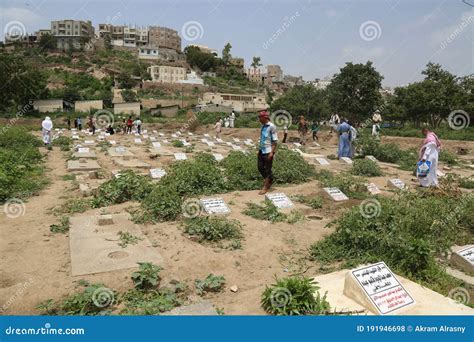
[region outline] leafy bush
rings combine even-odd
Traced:
[[[182,300],[174,293],[165,288],[164,289],[150,290],[130,289],[120,297],[121,302],[123,302],[125,307],[120,313],[126,315],[154,315],[171,310],[171,309],[182,304]]]
[[[61,151],[69,151],[71,148],[72,143],[72,139],[69,137],[63,136],[61,136],[53,140],[53,146],[59,146]]]
[[[303,203],[307,205],[313,209],[319,209],[323,207],[323,198],[321,197],[304,196],[300,195],[296,195],[291,198],[298,202]]]
[[[224,276],[216,276],[212,274],[210,274],[203,280],[196,279],[195,282],[196,292],[200,295],[204,294],[206,292],[218,292],[222,290],[224,285],[225,285],[225,280]]]
[[[235,239],[240,240],[242,236],[241,229],[241,223],[236,220],[232,220],[222,217],[212,217],[199,217],[186,220],[184,228],[185,233],[199,237],[201,241],[215,241]]]
[[[137,223],[171,221],[176,219],[182,211],[182,197],[173,189],[171,190],[167,187],[160,184],[153,188],[146,198],[141,203],[141,208],[133,214],[133,220]]]
[[[474,176],[469,176],[471,177],[461,177],[459,181],[459,183],[460,187],[468,189],[474,189]]]
[[[261,297],[261,304],[265,311],[271,314],[276,315],[324,315],[330,311],[330,305],[326,298],[326,294],[321,297],[318,291],[315,297],[315,292],[320,288],[313,284],[311,279],[306,277],[287,277],[289,278],[276,279],[276,283],[266,287]]]
[[[100,207],[109,205],[122,203],[130,200],[135,201],[144,199],[151,189],[151,182],[148,177],[138,174],[131,170],[127,170],[120,173],[119,178],[115,177],[99,186],[97,193],[92,201],[93,207]]]
[[[449,166],[453,166],[458,164],[458,161],[456,155],[452,153],[447,150],[441,150],[441,152],[439,154],[439,161],[441,161],[449,165]]]
[[[250,202],[246,204],[247,208],[242,213],[246,215],[260,220],[267,220],[273,222],[271,223],[286,221],[286,214],[280,212],[276,206],[269,200],[265,200],[262,206],[256,203]]]
[[[343,193],[352,198],[361,199],[367,197],[365,183],[367,182],[363,179],[352,176],[348,174],[340,173],[342,174],[334,174],[328,170],[321,170],[316,177],[320,182],[323,187],[336,187],[340,189]]]
[[[380,176],[383,174],[378,164],[375,162],[371,160],[365,159],[356,159],[353,163],[351,171],[351,174],[359,176],[364,176],[371,177]]]
[[[138,271],[132,273],[131,277],[134,284],[137,289],[147,289],[154,288],[158,287],[161,280],[159,273],[162,269],[161,267],[148,262],[142,262],[137,264],[140,266]]]
[[[180,148],[184,146],[183,142],[179,140],[173,140],[172,142],[172,146],[175,147],[176,147]]]

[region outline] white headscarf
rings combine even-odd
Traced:
[[[52,122],[50,117],[45,117],[45,118],[42,122],[42,128],[46,130],[51,131],[53,127],[53,122]]]

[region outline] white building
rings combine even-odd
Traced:
[[[226,106],[232,108],[237,111],[242,112],[252,112],[266,109],[269,107],[266,101],[265,94],[231,94],[217,93],[205,92],[200,100],[199,98],[199,104],[202,105],[212,104],[216,104],[220,106]]]
[[[204,85],[204,83],[203,79],[198,76],[195,71],[192,71],[186,75],[186,79],[184,80],[178,81],[177,83],[187,84]]]
[[[143,46],[138,49],[138,57],[141,59],[149,59],[156,60],[160,59],[161,55],[160,57],[159,49],[157,47],[153,47]]]
[[[317,89],[322,89],[320,90],[326,89],[329,84],[331,83],[331,79],[328,77],[323,78],[325,79],[315,79],[314,81],[310,81],[311,84]]]
[[[147,68],[147,70],[151,77],[153,82],[164,83],[178,83],[182,81],[186,80],[186,69],[182,67],[163,66],[161,65],[159,66],[155,65]]]

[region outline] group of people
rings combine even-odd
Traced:
[[[216,139],[220,139],[220,135],[223,127],[230,128],[234,128],[235,122],[235,112],[233,111],[232,110],[231,114],[223,119],[218,119],[214,126],[215,132],[215,137]]]

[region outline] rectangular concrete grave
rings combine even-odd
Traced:
[[[89,151],[87,152],[83,152],[79,151],[84,149],[85,148],[79,148],[78,151],[73,153],[73,157],[78,158],[96,158],[96,156],[95,152],[87,150]]]
[[[470,275],[474,275],[474,245],[468,245],[466,246],[454,247],[451,256],[450,261],[452,266]]]
[[[105,272],[136,267],[138,262],[150,262],[159,265],[163,262],[162,258],[138,226],[131,221],[129,214],[112,214],[113,224],[108,224],[100,227],[97,216],[78,216],[70,218],[70,244],[72,275],[75,276]],[[135,244],[130,244],[125,248],[119,247],[119,231],[127,232],[141,239]]]
[[[397,178],[393,179],[389,179],[387,182],[387,186],[390,188],[397,189],[405,189],[406,187],[405,183],[401,180]]]
[[[224,159],[223,155],[219,153],[214,153],[213,155],[216,161],[220,162],[221,161]]]
[[[101,226],[110,225],[114,223],[112,215],[108,214],[98,215],[98,225]]]
[[[216,138],[216,142],[221,144],[225,142],[220,138]]]
[[[166,173],[164,169],[160,168],[156,168],[154,169],[150,169],[150,174],[151,178],[156,179],[161,179],[164,175],[165,177]]]
[[[344,287],[344,295],[348,296],[375,314],[389,314],[415,304],[415,301],[405,288],[401,284],[389,268],[384,262],[380,262],[371,265],[358,268],[347,272]]]
[[[206,143],[209,141],[205,138],[203,138],[202,137],[201,142],[205,144]]]
[[[133,134],[137,137],[139,137],[141,135],[137,133]]]
[[[147,131],[149,130],[146,129],[142,130],[143,135],[144,134],[147,134],[149,132]]]
[[[70,171],[87,171],[98,170],[101,168],[97,162],[96,160],[89,160],[83,159],[81,160],[69,160],[67,163],[67,170]]]
[[[330,165],[329,161],[327,159],[318,157],[314,159],[321,165],[325,166]]]
[[[145,134],[143,136],[144,139],[149,139],[149,135]]]
[[[108,154],[112,157],[123,157],[125,156],[132,157],[133,155],[128,149],[122,146],[118,146],[120,147],[110,148],[108,150]]]
[[[179,160],[177,161],[183,160],[187,160],[187,157],[185,153],[179,152],[181,153],[174,153],[175,160]]]
[[[328,187],[324,188],[324,190],[331,199],[337,202],[342,201],[348,200],[349,199],[339,188],[333,187]]]
[[[84,143],[86,145],[91,145],[95,144],[95,141],[91,140],[85,140]]]
[[[350,158],[346,157],[341,157],[340,160],[347,164],[351,165],[352,163],[353,165],[353,162]]]
[[[255,145],[251,142],[246,140],[245,142],[244,140],[244,144],[247,146],[252,147]]]
[[[265,196],[267,200],[270,200],[276,207],[280,209],[291,208],[294,206],[291,200],[283,193],[272,193],[268,194],[268,192]]]
[[[231,146],[231,147],[235,145],[230,142],[226,142],[226,145]]]
[[[72,135],[72,139],[74,140],[78,140],[81,138],[77,135]]]
[[[240,146],[232,144],[232,146],[233,150],[240,151],[242,151],[242,148]]]
[[[213,148],[211,147],[215,147],[215,146],[214,142],[208,141],[206,142],[207,146]]]
[[[142,144],[142,140],[138,138],[136,139],[134,139],[134,143],[137,144]]]
[[[365,185],[367,186],[366,187],[368,192],[373,195],[380,194],[381,192],[381,191],[375,183],[369,183]]]
[[[378,161],[375,157],[371,155],[367,155],[366,157],[365,155],[365,158],[374,162],[378,162]]]
[[[209,215],[216,214],[226,214],[230,213],[230,210],[222,198],[210,198],[206,199],[201,199],[200,201],[202,206],[206,213],[211,214]]]
[[[149,169],[151,165],[147,163],[137,159],[119,158],[117,158],[113,160],[115,164],[123,168],[138,168]]]

